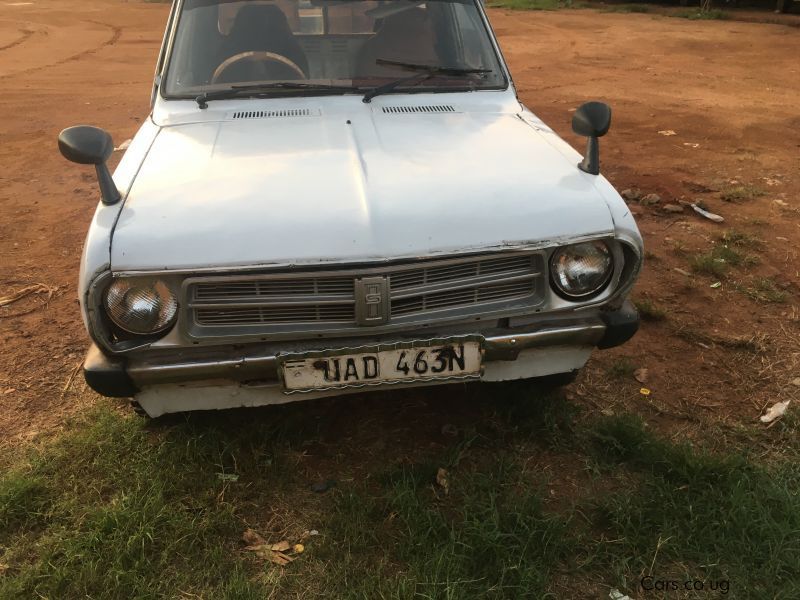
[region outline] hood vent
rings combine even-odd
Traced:
[[[402,114],[425,113],[453,113],[458,111],[451,105],[412,105],[410,106],[386,106],[382,108],[382,112],[386,114]]]
[[[284,118],[291,117],[299,117],[318,116],[320,111],[304,108],[302,109],[289,109],[249,111],[241,111],[233,113],[231,118],[235,120],[242,119]]]

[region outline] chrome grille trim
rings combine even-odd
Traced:
[[[183,287],[184,324],[188,334],[194,338],[239,336],[306,335],[348,335],[366,329],[357,324],[356,280],[367,277],[387,278],[390,315],[386,327],[414,326],[453,320],[477,319],[533,312],[542,305],[545,295],[545,256],[542,251],[495,254],[405,262],[389,266],[354,268],[346,266],[328,271],[219,276],[200,276],[187,279]]]

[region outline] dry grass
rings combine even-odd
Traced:
[[[768,348],[769,336],[763,333],[748,335],[741,335],[725,336],[709,334],[697,327],[684,323],[676,323],[672,330],[674,335],[692,344],[707,348],[718,346],[733,350],[740,350],[756,354],[765,352]]]
[[[753,300],[762,304],[779,303],[785,303],[790,295],[787,292],[779,287],[771,278],[758,278],[750,285],[738,285],[737,287],[740,291]]]
[[[763,196],[767,193],[758,186],[744,184],[731,186],[720,193],[720,199],[729,202],[738,202],[748,200],[752,200]]]

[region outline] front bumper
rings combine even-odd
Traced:
[[[137,395],[141,389],[153,386],[203,381],[216,382],[278,382],[278,357],[274,351],[267,351],[254,347],[247,349],[241,348],[223,355],[204,354],[191,356],[187,353],[167,358],[131,359],[104,355],[96,345],[90,348],[84,363],[84,375],[89,386],[99,394],[110,397],[131,397]],[[627,300],[620,310],[604,312],[592,317],[558,321],[517,328],[510,332],[485,336],[485,361],[515,361],[521,352],[526,350],[568,346],[609,348],[623,344],[636,334],[639,324],[638,312]],[[347,342],[339,341],[336,345],[347,346]]]

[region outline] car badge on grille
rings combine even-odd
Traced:
[[[365,326],[374,326],[384,324],[389,320],[389,292],[388,279],[384,277],[366,277],[355,280],[355,312],[358,325]]]

